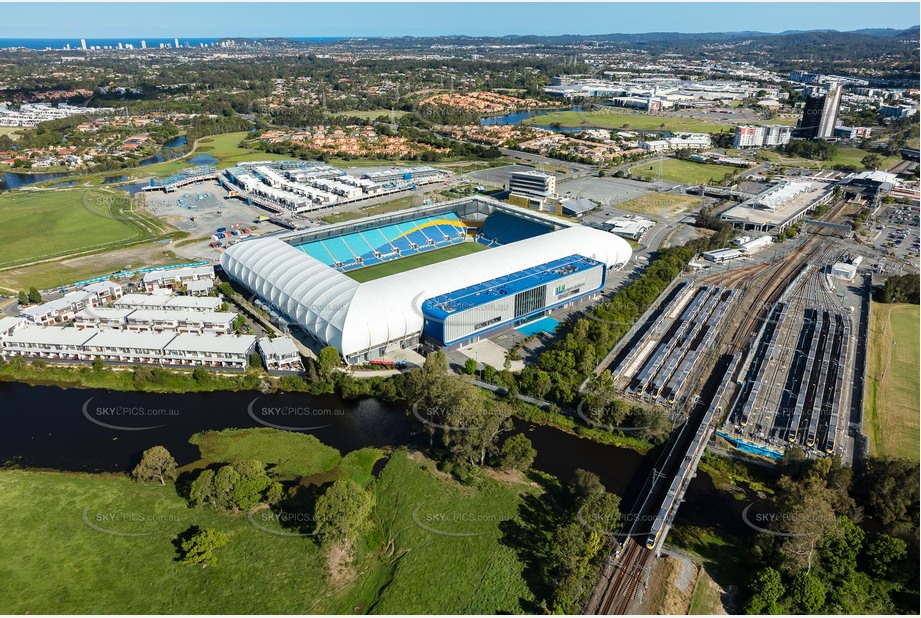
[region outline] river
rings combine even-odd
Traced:
[[[198,459],[198,449],[187,440],[199,431],[271,425],[302,429],[343,453],[369,446],[427,447],[428,439],[420,424],[399,406],[369,398],[345,401],[334,395],[277,394],[263,395],[256,392],[231,392],[168,394],[73,389],[0,382],[0,398],[4,403],[0,416],[4,428],[0,435],[0,462],[6,465],[84,472],[126,472],[136,465],[143,450],[157,444],[165,446],[182,466]],[[515,419],[514,430],[526,434],[538,452],[533,467],[568,482],[579,467],[597,473],[608,490],[623,497],[625,508],[630,506],[642,492],[655,464],[656,452],[645,457],[630,449],[596,443],[547,426],[536,425]],[[740,516],[742,504],[715,488],[709,476],[701,472],[691,485],[677,523],[724,526],[744,532]]]
[[[584,111],[582,107],[578,106],[569,108],[552,110],[530,110],[515,112],[503,115],[484,118],[480,121],[480,126],[497,125],[517,125],[529,118],[536,116],[540,116],[562,111]],[[535,128],[539,128],[557,131],[567,133],[575,133],[580,132],[586,129],[599,128],[591,126],[569,127],[555,128],[548,125],[528,125]]]
[[[43,173],[21,172],[7,172],[0,175],[0,191],[10,190],[33,184],[66,177],[74,175],[66,172]],[[139,167],[155,164],[176,158],[171,151],[186,144],[186,135],[181,135],[171,139],[164,144],[162,152],[144,159],[137,163]],[[200,165],[217,162],[217,159],[209,155],[203,154],[191,158],[190,162]],[[73,183],[62,183],[52,185],[56,187],[63,187]],[[115,178],[126,180],[128,176],[115,176]],[[184,152],[178,151],[175,156],[180,156]],[[119,181],[111,181],[107,179],[106,183]]]

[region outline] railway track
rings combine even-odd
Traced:
[[[609,615],[619,615],[626,614],[640,584],[643,578],[651,552],[630,536],[625,543],[619,558],[614,578],[606,591],[599,608],[598,614]]]

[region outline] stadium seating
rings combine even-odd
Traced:
[[[415,220],[347,234],[301,245],[298,248],[323,263],[347,271],[417,253],[444,247],[463,242],[466,235],[466,227],[453,212],[442,215],[426,217]]]
[[[492,214],[485,220],[481,229],[479,242],[491,246],[498,244],[507,244],[553,231],[551,226],[521,218],[499,211]]]

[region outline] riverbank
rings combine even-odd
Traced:
[[[0,508],[11,515],[5,523],[0,549],[7,556],[18,555],[17,567],[0,580],[0,610],[4,613],[83,613],[87,614],[200,613],[344,614],[371,608],[384,613],[525,613],[534,601],[522,559],[507,538],[508,525],[515,521],[523,501],[540,493],[539,487],[512,476],[502,481],[483,473],[476,485],[463,485],[437,470],[433,462],[415,451],[339,454],[316,441],[299,455],[313,462],[297,471],[323,469],[322,474],[346,467],[345,476],[368,488],[375,500],[369,527],[354,545],[350,561],[337,565],[331,561],[331,552],[313,536],[313,504],[327,480],[310,481],[318,475],[286,475],[293,499],[269,510],[232,514],[208,507],[189,507],[180,484],[139,483],[120,475],[0,470]],[[216,552],[218,563],[206,569],[179,564],[175,539],[193,527],[212,528],[225,534],[230,541]],[[279,446],[268,437],[258,447],[248,446],[244,453],[270,462],[278,459]],[[41,554],[22,553],[22,547],[43,547]],[[439,524],[424,525],[439,516]],[[214,462],[228,460],[225,452]],[[463,514],[465,519],[443,515]],[[385,465],[374,465],[384,456]]]
[[[251,370],[245,373],[224,374],[210,371],[196,374],[190,370],[165,369],[158,367],[111,367],[95,368],[89,365],[71,365],[12,361],[0,363],[0,382],[83,390],[98,389],[127,393],[176,394],[233,392],[326,394],[334,393],[350,401],[363,397],[382,397],[388,401],[400,402],[396,386],[391,377],[383,373],[358,379],[344,372],[329,382],[311,383],[297,376],[270,376],[263,371]],[[552,427],[568,434],[600,444],[629,449],[641,454],[647,453],[653,446],[649,441],[627,434],[616,434],[580,423],[574,418],[558,411],[549,411],[518,400],[513,405],[515,416],[530,423]]]

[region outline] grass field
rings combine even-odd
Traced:
[[[660,130],[694,132],[720,132],[732,127],[727,124],[720,124],[692,118],[647,115],[647,114],[602,110],[589,112],[566,111],[552,112],[544,115],[534,116],[523,121],[523,125],[538,125],[545,126],[557,123],[564,127],[598,127],[610,129],[621,128],[632,130]]]
[[[321,219],[328,223],[337,223],[350,220],[407,209],[412,207],[415,195],[411,195],[402,198],[352,211],[347,211],[326,215]]]
[[[332,583],[327,575],[326,554],[311,537],[292,536],[264,511],[248,516],[225,514],[210,508],[190,508],[172,484],[140,484],[120,475],[96,475],[14,470],[0,470],[0,506],[6,514],[0,548],[0,611],[13,614],[56,613],[300,614],[391,613],[518,613],[533,598],[524,578],[524,566],[512,548],[502,541],[502,523],[516,517],[522,493],[536,491],[529,486],[484,478],[478,487],[463,486],[435,470],[431,461],[399,451],[390,456],[372,491],[377,495],[370,532],[357,544],[351,575]],[[206,569],[177,564],[173,539],[192,526],[221,530],[230,542],[216,552],[218,563]],[[363,450],[352,461],[366,480],[379,454]],[[439,515],[450,516],[426,527],[418,525]],[[463,537],[442,535],[439,531],[471,534]]]
[[[164,236],[174,230],[157,220],[141,212],[130,209],[130,203],[123,193],[99,189],[70,189],[66,190],[14,191],[0,195],[0,244],[3,248],[0,270],[40,260],[69,256],[80,253],[110,250],[129,244]]]
[[[8,135],[11,139],[16,140],[18,137],[22,129],[19,127],[0,127],[0,135]]]
[[[701,202],[702,198],[693,196],[669,193],[650,193],[616,205],[617,208],[649,215],[662,216],[677,214],[693,208]]]
[[[872,303],[865,403],[866,427],[871,455],[919,458],[919,410],[921,406],[919,375],[921,364],[919,321],[919,305]]]
[[[737,168],[712,164],[700,163],[675,159],[664,159],[662,163],[662,179],[665,181],[686,184],[697,184],[721,181],[725,174],[739,172]],[[654,161],[648,161],[628,169],[629,173],[637,177],[647,179],[655,179],[658,169],[658,163]]]
[[[380,109],[376,110],[352,111],[346,111],[338,113],[337,115],[360,118],[366,120],[374,120],[383,115],[387,117],[389,122],[391,115],[391,110],[387,109]],[[409,112],[398,110],[393,110],[393,116],[398,119]]]
[[[770,161],[781,165],[817,169],[823,168],[830,169],[837,165],[853,165],[863,170],[861,160],[870,153],[862,149],[850,147],[838,147],[838,153],[829,161],[821,161],[787,156],[768,149],[761,150],[761,154]],[[900,156],[881,157],[882,161],[880,169],[885,169],[901,160]]]
[[[418,254],[352,271],[346,272],[349,277],[359,282],[369,281],[397,273],[411,270],[487,249],[484,245],[474,242],[464,242],[447,247]]]

